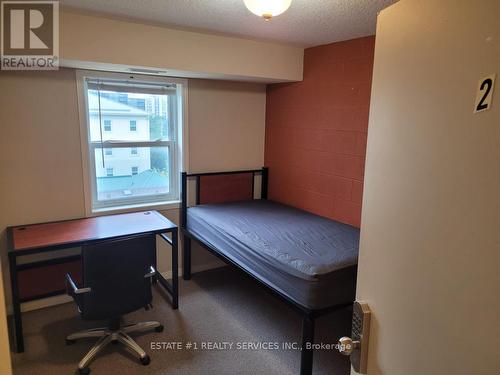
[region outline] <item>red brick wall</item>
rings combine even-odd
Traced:
[[[372,36],[305,49],[304,64],[304,81],[296,83],[268,85],[267,93],[265,163],[270,169],[269,198],[327,217],[359,227],[360,222],[367,132],[375,38]]]

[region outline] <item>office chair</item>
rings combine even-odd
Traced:
[[[74,300],[83,319],[88,320],[108,320],[108,326],[79,332],[68,335],[65,342],[69,345],[82,338],[98,338],[98,340],[77,366],[80,375],[86,375],[90,373],[89,364],[94,358],[107,344],[120,342],[139,356],[140,361],[144,366],[149,364],[150,358],[145,352],[128,334],[134,332],[142,332],[154,329],[157,333],[163,331],[163,326],[158,322],[154,321],[129,324],[122,324],[122,315],[144,308],[148,310],[151,306],[152,296],[151,285],[156,272],[153,267],[156,247],[154,234],[125,240],[119,240],[82,247],[83,285],[79,289],[70,274],[66,275],[67,292]]]

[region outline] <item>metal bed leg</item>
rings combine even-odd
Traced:
[[[307,314],[303,316],[302,335],[302,347],[301,356],[300,375],[312,375],[313,361],[313,350],[311,346],[314,342],[314,336],[315,322],[313,317]],[[309,343],[309,348],[307,347]]]
[[[186,280],[190,280],[191,278],[191,240],[187,235],[183,235],[183,279]]]

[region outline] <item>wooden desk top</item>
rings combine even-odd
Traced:
[[[59,247],[80,246],[90,242],[148,233],[165,233],[177,228],[175,224],[156,211],[140,212],[103,216],[54,222],[19,226],[9,227],[8,232],[11,237],[11,243],[10,252],[35,252],[31,250],[53,247]]]

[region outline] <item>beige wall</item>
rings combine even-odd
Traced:
[[[189,167],[190,171],[215,171],[223,169],[228,170],[239,168],[248,169],[263,165],[265,132],[265,127],[261,126],[265,123],[266,92],[264,85],[244,85],[230,82],[203,80],[190,80],[189,85],[189,146],[190,150]]]
[[[0,140],[0,251],[6,265],[5,249],[6,245],[5,228],[10,225],[83,217],[85,213],[75,70],[63,69],[55,72],[0,72],[0,125],[2,132]],[[190,170],[197,171],[238,168],[258,168],[262,166],[263,158],[265,103],[265,86],[260,84],[201,80],[189,80],[188,105],[189,137],[192,141],[189,150]],[[205,252],[194,249],[193,270],[201,269],[218,264],[215,258]],[[169,248],[160,243],[160,271],[170,271]],[[180,210],[162,211],[168,217],[177,222]],[[4,279],[8,291],[8,275],[5,271]]]
[[[0,278],[0,374],[5,375],[10,375],[12,371],[11,370],[11,362],[9,342],[8,335],[6,313],[5,303],[3,289],[3,281],[1,276]],[[0,262],[0,273],[1,271],[1,260]]]
[[[303,48],[280,44],[255,41],[246,39],[171,29],[164,27],[154,26],[63,10],[60,16],[60,55],[63,60],[113,64],[126,64],[130,66],[166,69],[175,71],[172,75],[205,77],[237,80],[251,80],[263,82],[292,81],[302,80]]]
[[[498,81],[500,72],[500,3],[496,0],[402,0],[381,13],[378,20],[365,178],[357,299],[368,302],[374,313],[369,349],[368,375],[492,375],[500,372],[500,336],[498,291],[500,283],[500,100],[498,82],[491,111],[472,114],[479,79],[496,72]]]

